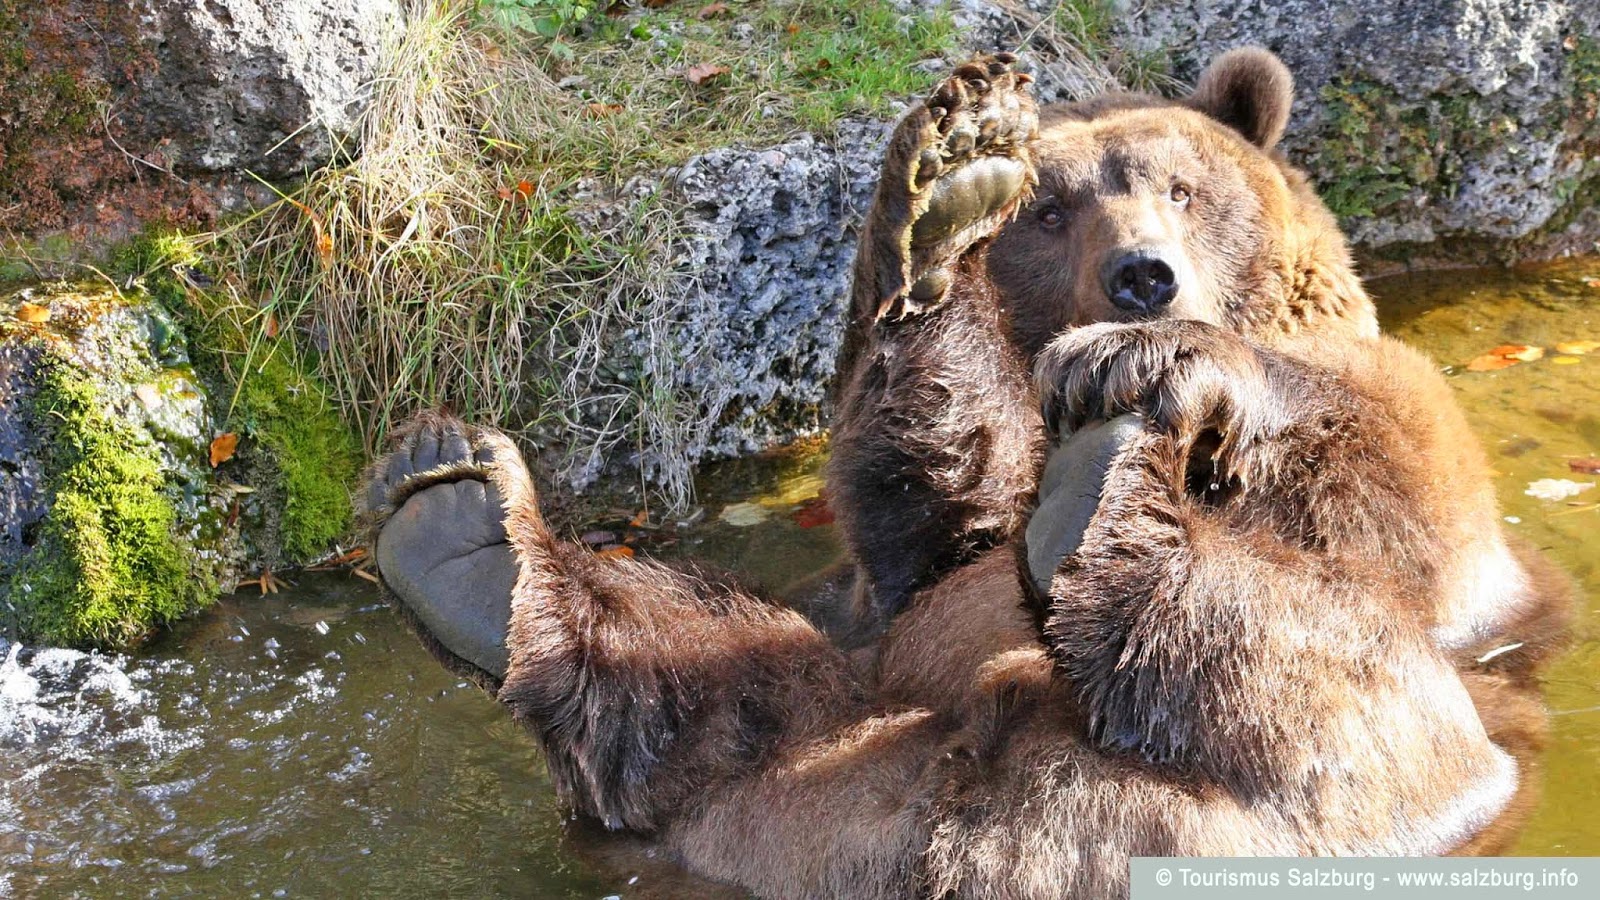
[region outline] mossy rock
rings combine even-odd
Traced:
[[[179,233],[153,232],[126,246],[114,263],[119,276],[138,284],[172,313],[187,334],[195,372],[215,398],[215,431],[239,437],[237,453],[217,469],[221,476],[252,487],[252,493],[236,497],[246,551],[253,562],[269,568],[306,563],[322,555],[349,532],[352,520],[351,492],[365,460],[362,442],[343,418],[297,342],[287,333],[278,333],[275,315],[213,284],[204,271],[207,263],[189,238]]]
[[[8,421],[0,463],[19,477],[9,479],[0,518],[0,592],[7,633],[17,638],[54,644],[127,647],[167,622],[210,603],[238,560],[229,555],[224,500],[212,482],[205,457],[210,421],[205,392],[196,384],[172,322],[156,304],[109,289],[63,286],[13,291],[0,302],[0,416]]]

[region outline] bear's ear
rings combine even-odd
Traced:
[[[1282,136],[1288,120],[1293,98],[1293,79],[1286,66],[1272,53],[1264,49],[1251,47],[1231,50],[1216,58],[1202,73],[1194,90],[1185,102],[1190,106],[1235,129],[1249,141],[1265,150],[1271,150]]]

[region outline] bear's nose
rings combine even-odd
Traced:
[[[1147,314],[1156,313],[1172,302],[1178,291],[1175,272],[1168,263],[1148,251],[1134,251],[1114,260],[1105,270],[1103,281],[1108,298],[1118,307],[1127,311]]]

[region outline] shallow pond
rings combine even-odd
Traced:
[[[642,845],[610,838],[559,813],[533,744],[482,694],[438,668],[363,582],[343,575],[307,575],[291,591],[274,597],[234,596],[132,659],[0,647],[0,897],[70,896],[707,897],[720,891],[679,874]],[[1600,352],[1563,358],[1551,348],[1563,341],[1600,339],[1600,261],[1515,273],[1457,272],[1376,282],[1388,329],[1455,367],[1449,375],[1496,464],[1505,516],[1582,580],[1585,636],[1600,622],[1600,487],[1559,502],[1525,495],[1529,483],[1543,478],[1600,481],[1569,470],[1568,458],[1600,456]],[[812,450],[726,464],[707,473],[701,492],[707,521],[681,534],[670,551],[707,558],[784,592],[822,571],[838,558],[836,539],[815,503],[822,456]],[[1600,855],[1600,644],[1584,636],[1549,676],[1548,698],[1555,715],[1543,803],[1516,850],[1526,854]],[[1506,343],[1548,348],[1545,358],[1488,372],[1466,372],[1463,364]]]

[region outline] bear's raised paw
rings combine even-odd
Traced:
[[[943,299],[950,285],[949,264],[975,242],[989,236],[1008,220],[1035,177],[1027,145],[1038,135],[1037,109],[1026,88],[1033,78],[1014,69],[1016,57],[1008,52],[977,57],[959,67],[899,123],[887,151],[874,216],[875,226],[886,231],[872,251],[893,256],[895,265],[880,267],[890,278],[880,288],[878,319],[895,319],[929,310]]]

